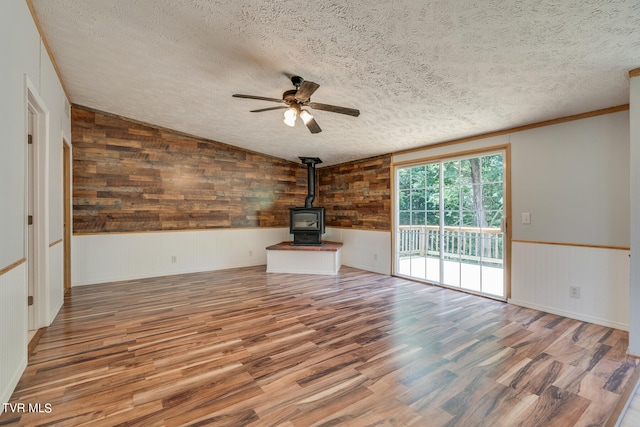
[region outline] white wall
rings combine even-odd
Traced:
[[[532,244],[514,241],[512,249],[512,276],[516,284],[512,288],[511,303],[589,322],[625,330],[629,329],[629,289],[628,284],[629,262],[629,250],[622,250],[562,245]],[[580,290],[580,299],[571,298],[568,286],[578,286]]]
[[[630,232],[631,248],[630,287],[630,320],[629,353],[636,356],[640,356],[640,257],[640,133],[640,76],[631,77],[630,86],[630,154],[629,158],[630,168],[630,211],[631,219]]]
[[[555,125],[538,128],[510,135],[512,162],[512,179],[513,239],[595,245],[629,247],[629,111],[624,111]],[[531,224],[525,225],[520,222],[521,212],[531,212]]]
[[[512,303],[627,330],[629,323],[628,291],[629,207],[629,111],[623,111],[509,134],[394,156],[394,162],[452,154],[468,150],[507,144],[511,144],[511,197],[512,217],[508,221],[512,231],[511,287]],[[569,286],[580,286],[580,300],[569,297]],[[522,212],[531,212],[531,225],[521,224]],[[544,243],[562,243],[562,247]]]
[[[72,271],[73,285],[77,286],[166,275],[216,270],[267,264],[266,247],[284,241],[293,240],[287,228],[257,228],[253,229],[233,229],[132,233],[111,233],[74,236],[72,248]],[[390,274],[390,232],[342,229],[329,227],[322,240],[344,242],[341,264],[384,274]]]
[[[374,231],[351,229],[335,228],[327,227],[323,240],[341,242],[344,244],[341,252],[343,265],[387,275],[391,274],[391,233],[386,231]]]
[[[0,169],[3,177],[0,181],[0,194],[3,207],[0,211],[0,269],[9,265],[24,257],[23,232],[24,212],[25,134],[26,130],[25,117],[26,106],[24,82],[24,74],[29,75],[34,82],[38,82],[40,40],[24,1],[12,0],[0,2],[0,25],[2,72],[0,81],[0,141],[2,152],[0,159]]]
[[[8,402],[10,397],[22,374],[27,364],[27,337],[28,319],[24,304],[16,304],[17,301],[24,302],[27,297],[26,276],[26,265],[23,264],[0,276],[0,329],[1,333],[0,342],[0,403]],[[0,414],[4,408],[0,406]]]
[[[63,255],[64,245],[60,243],[53,246],[49,249],[49,260],[48,267],[49,289],[48,300],[49,308],[47,311],[44,321],[47,326],[52,323],[63,304],[64,300],[64,262]]]
[[[65,94],[24,0],[1,0],[0,6],[0,58],[2,65],[2,74],[0,80],[0,174],[0,198],[2,205],[0,212],[0,270],[6,270],[0,277],[0,299],[2,306],[0,313],[0,402],[7,402],[26,365],[27,357],[27,296],[26,267],[24,263],[12,268],[8,268],[26,257],[25,239],[26,217],[26,175],[27,93],[25,82],[29,80],[36,95],[42,100],[49,115],[49,127],[44,140],[49,142],[47,163],[49,175],[45,177],[43,192],[49,202],[44,208],[49,218],[48,228],[49,232],[42,236],[44,258],[48,258],[48,271],[42,271],[42,276],[47,278],[48,286],[41,298],[47,303],[43,311],[48,313],[41,326],[46,326],[55,315],[62,303],[61,256],[56,244],[49,249],[49,244],[62,238],[62,160],[62,141],[63,135],[70,142],[70,121],[64,112]]]
[[[224,269],[266,264],[266,247],[289,239],[288,228],[257,228],[255,229],[233,229],[132,233],[110,233],[90,235],[78,235],[73,237],[72,254],[72,278],[74,286],[158,276]]]

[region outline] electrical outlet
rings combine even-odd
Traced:
[[[528,212],[524,212],[521,216],[521,220],[522,224],[531,224],[531,214]]]
[[[570,286],[569,289],[569,293],[570,297],[578,299],[580,298],[580,287],[574,286]]]

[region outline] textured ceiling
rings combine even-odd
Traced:
[[[297,162],[297,156],[321,157],[324,166],[628,103],[629,70],[640,67],[640,3],[636,0],[508,0],[376,1],[168,0],[31,0],[44,34],[73,103]],[[296,74],[322,85],[312,97],[312,101],[361,109],[358,118],[323,111],[311,110],[324,132],[313,135],[300,123],[293,129],[282,124],[282,110],[250,114],[249,110],[279,105],[263,101],[232,98],[233,92],[277,98],[293,87],[287,75]]]

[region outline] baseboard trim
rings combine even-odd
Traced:
[[[507,302],[514,305],[537,310],[566,317],[599,325],[627,331],[629,330],[629,325],[624,323],[610,321],[608,320],[560,309],[519,300],[515,299],[508,299]]]
[[[36,347],[47,328],[46,327],[42,327],[37,330],[35,334],[29,342],[28,345],[28,358],[30,361],[33,351],[34,353],[35,347]]]

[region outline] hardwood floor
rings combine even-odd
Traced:
[[[176,426],[180,425],[245,426],[580,426],[603,425],[636,369],[637,361],[626,356],[628,333],[449,290],[345,267],[335,276],[266,274],[264,266],[73,288],[53,324],[44,332],[9,403],[40,404],[38,412],[7,410],[0,418],[0,425]]]

